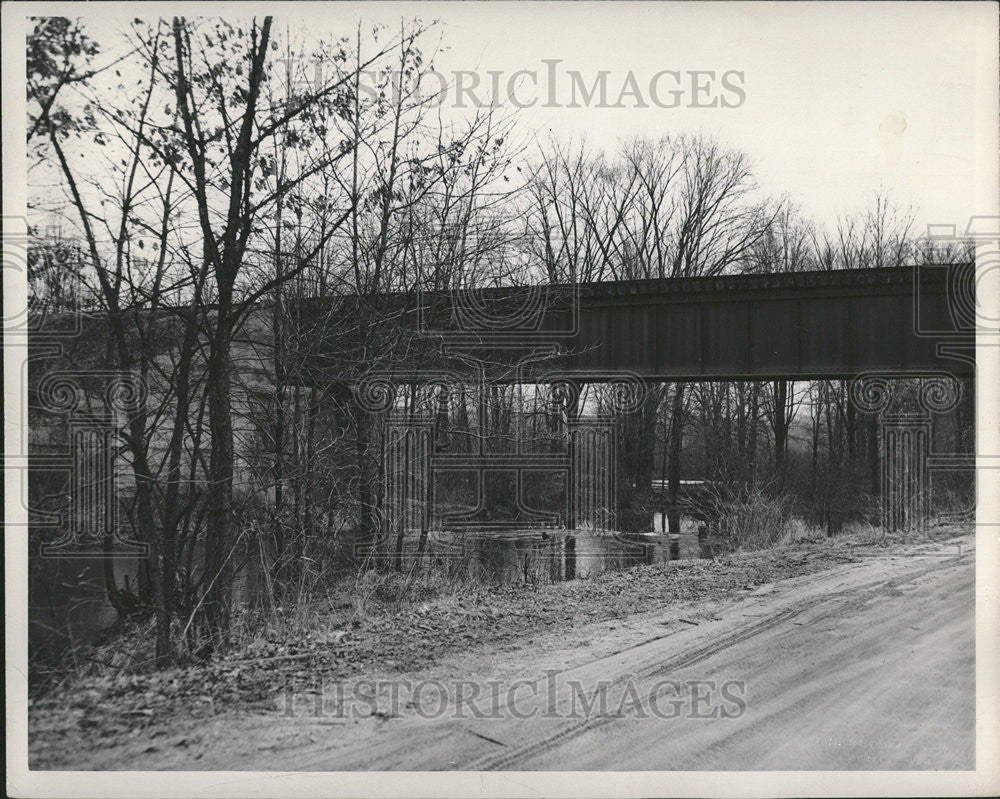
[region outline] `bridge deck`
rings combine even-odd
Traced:
[[[648,380],[676,381],[793,378],[845,378],[868,372],[895,374],[942,372],[962,376],[974,372],[974,269],[972,264],[652,280],[489,289],[393,296],[403,325],[417,328],[428,346],[421,361],[428,368],[462,369],[478,359],[491,365],[493,378],[509,382],[534,382],[560,373],[591,381],[607,381],[629,374]],[[414,357],[412,370],[422,371]]]

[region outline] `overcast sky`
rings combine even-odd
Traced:
[[[776,193],[784,192],[820,221],[864,204],[880,186],[902,202],[919,205],[918,223],[961,223],[976,210],[976,170],[996,158],[997,13],[995,4],[923,3],[871,4],[552,4],[510,5],[506,4],[427,4],[423,17],[437,16],[447,24],[449,51],[438,60],[441,66],[513,72],[519,69],[537,70],[541,84],[548,68],[543,59],[561,59],[560,71],[576,69],[590,86],[600,70],[608,70],[609,95],[616,95],[632,70],[648,107],[635,107],[634,97],[625,97],[626,108],[525,108],[524,123],[609,146],[617,136],[703,130],[745,150],[756,160],[764,189]],[[745,100],[734,107],[691,108],[690,71],[741,72]],[[661,70],[680,71],[686,92],[678,108],[657,107],[648,96],[648,81]],[[564,76],[556,98],[569,105],[571,78]],[[720,88],[718,100],[739,101],[739,95]],[[669,91],[673,76],[664,76],[657,85]],[[530,97],[527,76],[522,82],[522,102]],[[702,92],[695,100],[703,104],[713,99]],[[389,18],[392,11],[383,7],[379,16]]]
[[[490,100],[495,85],[507,100],[514,85],[522,130],[586,139],[596,147],[613,147],[617,138],[701,130],[747,152],[756,163],[763,190],[786,195],[816,221],[830,225],[838,213],[855,211],[869,203],[876,189],[917,208],[917,233],[929,223],[959,224],[995,205],[996,182],[984,181],[995,168],[997,156],[997,9],[994,3],[317,3],[295,5],[213,4],[50,6],[50,13],[82,14],[96,33],[138,15],[225,12],[227,16],[274,13],[276,26],[303,24],[318,37],[350,35],[358,18],[397,25],[401,16],[440,20],[447,50],[436,58],[438,73],[453,81],[457,69],[475,72],[460,79],[467,85],[480,83],[460,101]],[[607,96],[602,105],[598,92],[586,103],[579,89],[591,91],[603,70]]]

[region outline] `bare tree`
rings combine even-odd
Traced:
[[[744,154],[724,148],[717,142],[701,135],[626,141],[614,157],[551,144],[534,173],[531,189],[535,207],[532,222],[549,279],[623,280],[713,275],[743,269],[779,211],[765,202],[759,195],[749,160]],[[629,472],[629,483],[638,490],[647,491],[653,468],[655,431],[666,385],[649,386],[649,395],[636,415],[623,429],[623,463]],[[671,395],[670,443],[665,442],[670,496],[676,498],[679,488],[686,388],[679,383]],[[672,501],[671,532],[679,531],[679,513]]]

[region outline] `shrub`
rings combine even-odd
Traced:
[[[714,545],[727,551],[761,549],[771,546],[783,540],[791,534],[793,505],[791,497],[786,493],[772,491],[766,484],[745,483],[713,488],[710,494],[710,529]]]

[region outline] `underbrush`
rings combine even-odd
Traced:
[[[434,567],[428,560],[397,572],[365,566],[353,574],[331,574],[308,584],[308,589],[257,599],[233,610],[229,638],[225,650],[201,650],[198,637],[180,620],[175,620],[172,638],[176,643],[172,665],[182,668],[236,658],[278,659],[299,657],[299,653],[319,648],[345,646],[354,639],[372,639],[390,635],[404,624],[429,625],[440,635],[444,618],[465,618],[470,606],[502,607],[504,603],[528,601],[535,590],[563,592],[592,591],[630,577],[632,570],[607,572],[594,579],[569,581],[558,585],[501,585],[486,583],[474,569]],[[725,568],[732,559],[727,553],[757,551],[752,557],[762,563],[781,559],[784,545],[824,546],[828,540],[838,546],[888,547],[954,535],[954,528],[941,526],[947,519],[933,520],[922,530],[887,532],[866,518],[848,522],[837,539],[829,540],[823,529],[805,523],[786,497],[770,495],[759,489],[749,489],[720,499],[715,506],[718,527],[714,534],[716,560],[694,560],[636,568],[665,585],[673,583],[672,577],[706,568]],[[153,620],[149,617],[122,621],[109,628],[96,644],[75,647],[57,668],[48,669],[41,679],[33,672],[32,697],[104,677],[122,678],[156,673]],[[765,550],[775,547],[773,559]]]
[[[716,492],[711,498],[711,528],[715,547],[730,551],[764,549],[794,537],[796,531],[793,519],[793,500],[788,494],[770,490],[768,486],[761,484],[746,484]]]
[[[885,547],[934,539],[936,530],[950,525],[971,523],[974,513],[967,508],[967,499],[948,496],[945,501],[938,501],[923,525],[915,523],[895,531],[887,531],[882,525],[881,505],[877,497],[866,495],[856,498],[848,509],[829,513],[825,518],[810,520],[798,512],[794,498],[788,493],[775,490],[765,484],[746,484],[726,487],[711,496],[706,530],[713,553],[764,550],[784,542],[813,541],[836,537],[856,545]]]
[[[414,566],[407,573],[366,571],[356,577],[351,598],[354,615],[360,622],[373,612],[395,612],[406,606],[468,591],[471,581],[455,575],[448,575]]]
[[[281,656],[288,654],[288,641],[304,647],[339,643],[345,636],[359,634],[372,624],[402,614],[423,612],[429,604],[488,593],[490,588],[469,579],[412,564],[401,572],[364,568],[353,575],[341,575],[308,593],[299,593],[289,602],[238,609],[233,617],[228,653],[242,652],[251,657],[264,655]]]

